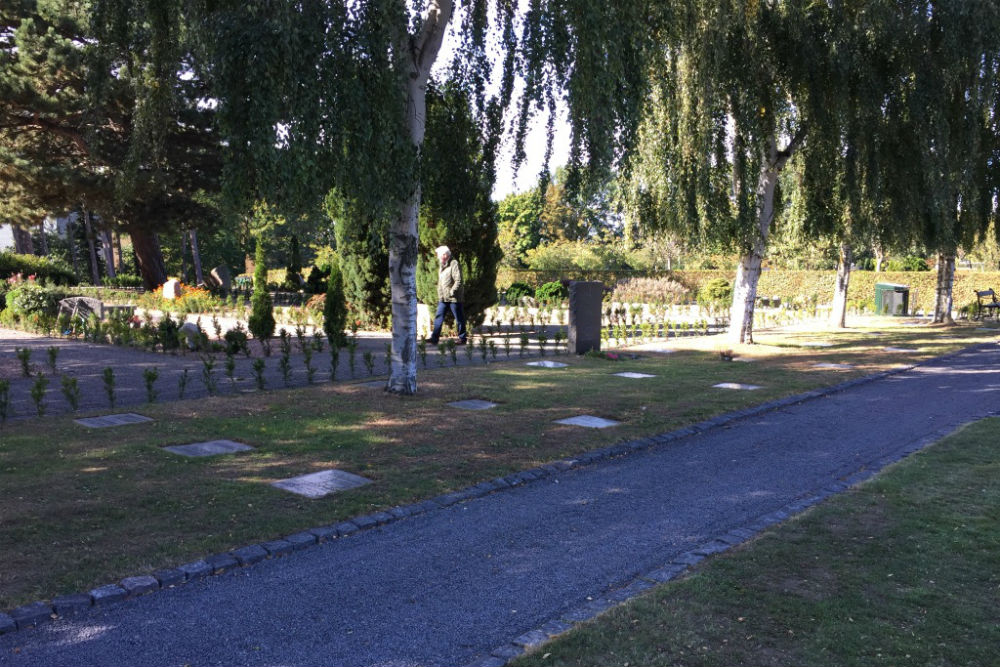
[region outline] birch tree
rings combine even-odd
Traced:
[[[560,99],[567,103],[573,133],[571,159],[579,174],[604,172],[620,158],[634,138],[645,81],[644,52],[648,42],[649,2],[629,0],[613,4],[591,0],[530,0],[522,16],[514,0],[428,0],[410,3],[399,0],[291,3],[261,0],[204,4],[190,0],[99,0],[97,16],[101,36],[121,53],[140,41],[151,45],[144,67],[151,84],[140,102],[145,110],[169,107],[164,85],[186,66],[210,84],[226,152],[225,187],[235,203],[266,199],[286,208],[313,206],[333,187],[340,198],[384,228],[389,240],[393,341],[389,390],[406,395],[416,392],[416,275],[421,150],[425,128],[426,86],[450,25],[454,39],[448,76],[471,91],[478,118],[496,136],[503,128],[503,111],[517,98],[514,138],[521,156],[527,124],[539,109],[553,110]],[[181,38],[190,40],[195,62],[180,64],[177,56],[188,51],[173,44]],[[499,63],[499,80],[491,91],[495,63]],[[515,94],[515,78],[523,80],[519,96]],[[140,148],[155,153],[155,143]]]

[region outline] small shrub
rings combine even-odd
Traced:
[[[534,296],[539,303],[555,303],[568,298],[568,288],[560,282],[553,281],[540,285],[536,290]]]
[[[77,411],[79,403],[80,393],[77,378],[64,375],[61,379],[62,392],[70,406],[72,411]]]
[[[225,351],[227,355],[234,355],[242,352],[245,356],[250,357],[247,332],[240,321],[236,326],[226,331],[223,338],[225,343]]]
[[[33,351],[29,348],[16,348],[15,352],[17,357],[21,364],[22,373],[24,377],[31,377],[30,362],[30,358]]]
[[[147,403],[154,403],[157,396],[154,386],[159,376],[159,372],[157,368],[153,367],[148,367],[143,370],[143,378],[146,391]]]
[[[30,391],[30,395],[35,405],[38,417],[43,417],[45,410],[45,404],[44,400],[48,384],[48,379],[42,373],[38,373]]]
[[[265,360],[262,358],[256,358],[252,363],[252,371],[255,381],[258,390],[263,390],[265,386],[264,369],[265,371]]]
[[[115,407],[116,398],[115,393],[115,386],[116,382],[113,367],[107,367],[103,369],[102,376],[105,391],[111,408]]]
[[[215,358],[210,355],[204,355],[202,358],[202,376],[203,382],[209,395],[215,395],[217,391],[217,381],[214,374],[214,370],[216,362]]]
[[[506,290],[504,297],[508,305],[518,305],[523,297],[529,296],[534,296],[535,290],[528,284],[521,282],[514,282]]]
[[[274,334],[276,325],[273,312],[273,304],[267,288],[267,272],[264,247],[263,243],[258,239],[255,257],[254,290],[251,299],[251,314],[248,321],[248,327],[253,336],[261,341],[266,355],[270,356],[270,339]]]
[[[184,369],[179,377],[178,382],[178,391],[179,399],[183,399],[189,382],[189,374],[188,369]]]

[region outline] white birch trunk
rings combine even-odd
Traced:
[[[831,316],[831,324],[836,327],[846,328],[846,319],[847,299],[853,255],[851,245],[846,241],[842,241],[840,247],[840,253]]]
[[[390,229],[389,250],[389,265],[392,317],[392,340],[391,369],[387,390],[399,394],[415,394],[417,389],[416,377],[417,371],[416,337],[417,313],[416,279],[418,244],[418,217],[421,198],[420,182],[415,178],[412,192],[400,205],[399,214]],[[437,0],[430,3],[419,35],[412,37],[407,35],[397,46],[406,57],[408,69],[405,80],[406,123],[411,142],[419,154],[424,140],[426,125],[426,88],[432,66],[437,57],[453,8],[453,0]]]
[[[198,245],[196,230],[191,228],[190,233],[190,242],[192,254],[192,261],[194,266],[196,285],[203,285],[204,283],[200,253]]]
[[[793,153],[803,143],[805,135],[804,128],[800,128],[784,150],[778,150],[776,137],[772,136],[768,142],[767,153],[764,157],[756,192],[758,221],[754,243],[749,253],[741,256],[734,285],[728,337],[732,344],[752,343],[754,311],[758,283],[770,228],[775,214],[774,197],[779,174]]]
[[[939,253],[937,265],[937,280],[935,306],[934,323],[941,323],[954,324],[952,315],[953,303],[953,291],[955,264],[955,254],[951,253]]]
[[[106,273],[109,278],[115,278],[116,276],[112,239],[110,231],[105,230],[101,233],[102,249],[104,256],[106,269]]]

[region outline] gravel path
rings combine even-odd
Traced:
[[[1000,412],[1000,347],[988,344],[887,377],[679,438],[632,454],[551,475],[540,480],[344,537],[286,556],[0,637],[0,665],[427,665],[500,664],[516,639],[537,628],[560,629],[558,621],[578,619],[647,585],[658,569],[690,559],[692,550],[719,537],[751,532],[858,476],[864,476],[968,422]]]

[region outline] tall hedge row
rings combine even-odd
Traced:
[[[19,254],[5,251],[0,253],[0,281],[19,273],[25,278],[34,274],[38,280],[63,285],[76,285],[78,281],[71,268],[63,262],[46,257],[27,254]]]
[[[875,283],[891,283],[909,286],[911,308],[933,313],[936,287],[936,272],[892,272],[852,271],[847,299],[874,307]],[[762,273],[757,294],[764,297],[779,297],[786,302],[796,299],[811,300],[814,296],[819,304],[832,302],[836,275],[835,271],[811,271],[769,270]],[[1000,292],[1000,272],[961,272],[956,272],[953,290],[954,306],[958,309],[976,300],[975,291],[992,288]],[[520,270],[515,276],[504,274],[498,280],[498,286],[504,286],[500,279],[514,277],[528,283],[566,278],[588,280],[600,280],[609,286],[631,275],[608,272],[590,272],[586,275],[549,275],[554,272],[538,272],[538,276]],[[733,270],[682,270],[664,274],[683,284],[695,295],[710,280],[721,278],[731,282],[736,274]]]

